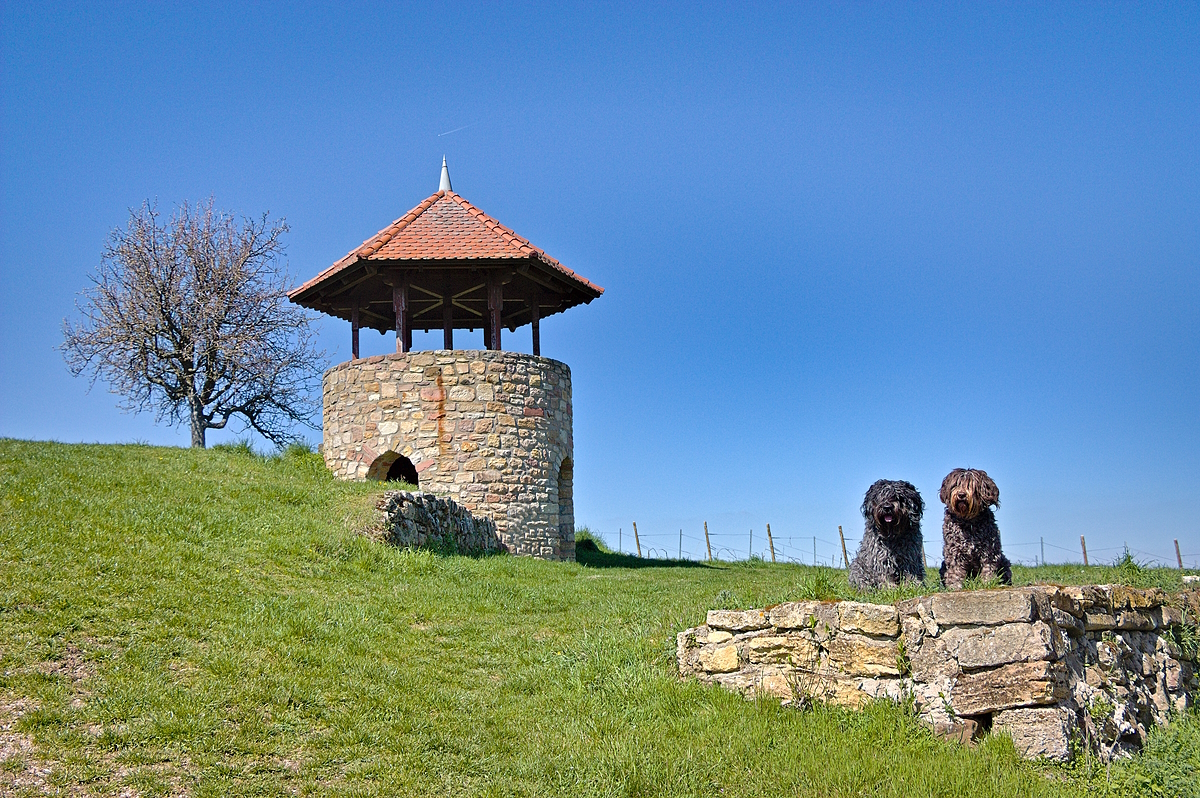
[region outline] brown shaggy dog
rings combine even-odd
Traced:
[[[943,562],[940,573],[943,584],[949,589],[960,590],[967,578],[978,577],[985,580],[999,579],[1002,583],[1012,585],[1011,564],[1002,551],[998,527],[991,507],[999,505],[999,491],[994,481],[982,470],[957,468],[950,472],[943,481],[938,498],[946,505],[943,526]]]

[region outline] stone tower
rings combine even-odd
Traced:
[[[323,385],[323,454],[336,476],[347,479],[402,479],[426,491],[452,498],[473,512],[491,517],[510,552],[552,559],[574,559],[572,402],[570,369],[563,363],[540,356],[540,319],[594,299],[604,292],[453,192],[444,160],[439,190],[310,281],[289,293],[292,301],[351,322],[353,359],[326,372]],[[359,358],[358,333],[363,325],[383,332],[396,331],[396,354]],[[532,324],[533,354],[501,351],[501,332]],[[444,349],[412,352],[412,329],[444,330]],[[484,330],[485,350],[454,349],[453,330],[480,327]]]

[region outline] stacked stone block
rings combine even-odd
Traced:
[[[415,465],[421,490],[453,500],[476,516],[490,518],[506,551],[551,559],[574,559],[574,522],[571,489],[573,445],[570,368],[558,361],[514,352],[457,350],[436,350],[356,359],[328,370],[324,378],[323,454],[328,467],[341,479],[382,478],[397,455],[405,456]]]
[[[427,493],[413,493],[405,491],[387,491],[378,498],[376,506],[380,514],[381,537],[386,543],[407,548],[425,548],[443,552],[466,554],[478,554],[498,552],[503,550],[494,522],[488,518],[478,518],[452,500],[439,498]]]
[[[921,718],[940,732],[961,736],[981,727],[1009,733],[1025,756],[1065,760],[1082,745],[1107,758],[1139,749],[1150,726],[1165,724],[1173,711],[1182,711],[1194,703],[1198,688],[1195,629],[1200,593],[1167,594],[1118,586],[1038,587],[937,594],[889,605],[848,602],[792,602],[754,611],[709,611],[706,624],[678,634],[677,651],[680,673],[752,696],[773,696],[793,705],[815,700],[857,707],[872,699],[911,700]]]

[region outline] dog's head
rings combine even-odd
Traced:
[[[923,500],[914,485],[905,481],[880,480],[871,485],[866,494],[861,509],[864,516],[873,519],[875,525],[885,537],[901,535],[918,526],[924,510]]]
[[[940,490],[939,497],[953,515],[966,519],[973,518],[989,506],[999,506],[999,490],[994,481],[983,470],[958,468],[951,471],[944,479]]]

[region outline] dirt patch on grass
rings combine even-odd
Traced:
[[[70,706],[76,710],[83,706],[89,693],[83,683],[93,676],[95,671],[94,665],[86,659],[82,650],[73,643],[69,642],[64,645],[60,657],[37,663],[33,669],[47,676],[58,676],[70,681],[72,695]]]
[[[82,651],[76,644],[68,642],[64,646],[62,654],[59,658],[39,662],[35,667],[39,672],[48,675],[61,675],[76,684],[94,675],[94,666],[86,660]]]
[[[0,697],[0,792],[23,790],[50,794],[52,791],[47,781],[52,769],[50,764],[42,761],[35,755],[36,747],[32,736],[18,729],[20,718],[37,708],[36,703],[26,698],[5,695]]]
[[[59,787],[51,783],[51,775],[58,764],[54,761],[40,756],[32,734],[20,730],[20,721],[26,715],[40,708],[38,702],[26,697],[0,694],[0,793],[86,796],[90,793],[81,786]],[[76,708],[82,707],[88,694],[82,684],[94,674],[94,668],[76,644],[69,642],[64,645],[58,657],[35,663],[30,669],[42,675],[66,679],[71,685],[71,707]]]
[[[128,768],[117,765],[114,754],[103,757],[110,777],[93,787],[76,782],[67,774],[54,775],[61,767],[61,763],[53,758],[53,752],[39,752],[33,736],[20,728],[23,717],[41,708],[38,702],[26,697],[0,694],[0,794],[69,796],[83,798],[99,794],[116,794],[124,798],[136,798],[140,794],[132,787],[124,786],[114,793],[112,788],[129,774]],[[70,685],[70,705],[74,710],[83,707],[90,693],[86,682],[95,675],[95,666],[75,642],[66,642],[56,654],[27,668],[44,676],[64,678]],[[91,737],[98,737],[104,729],[98,724],[88,725],[87,732]],[[171,795],[186,795],[186,789],[172,789]],[[173,778],[172,787],[179,779]]]

